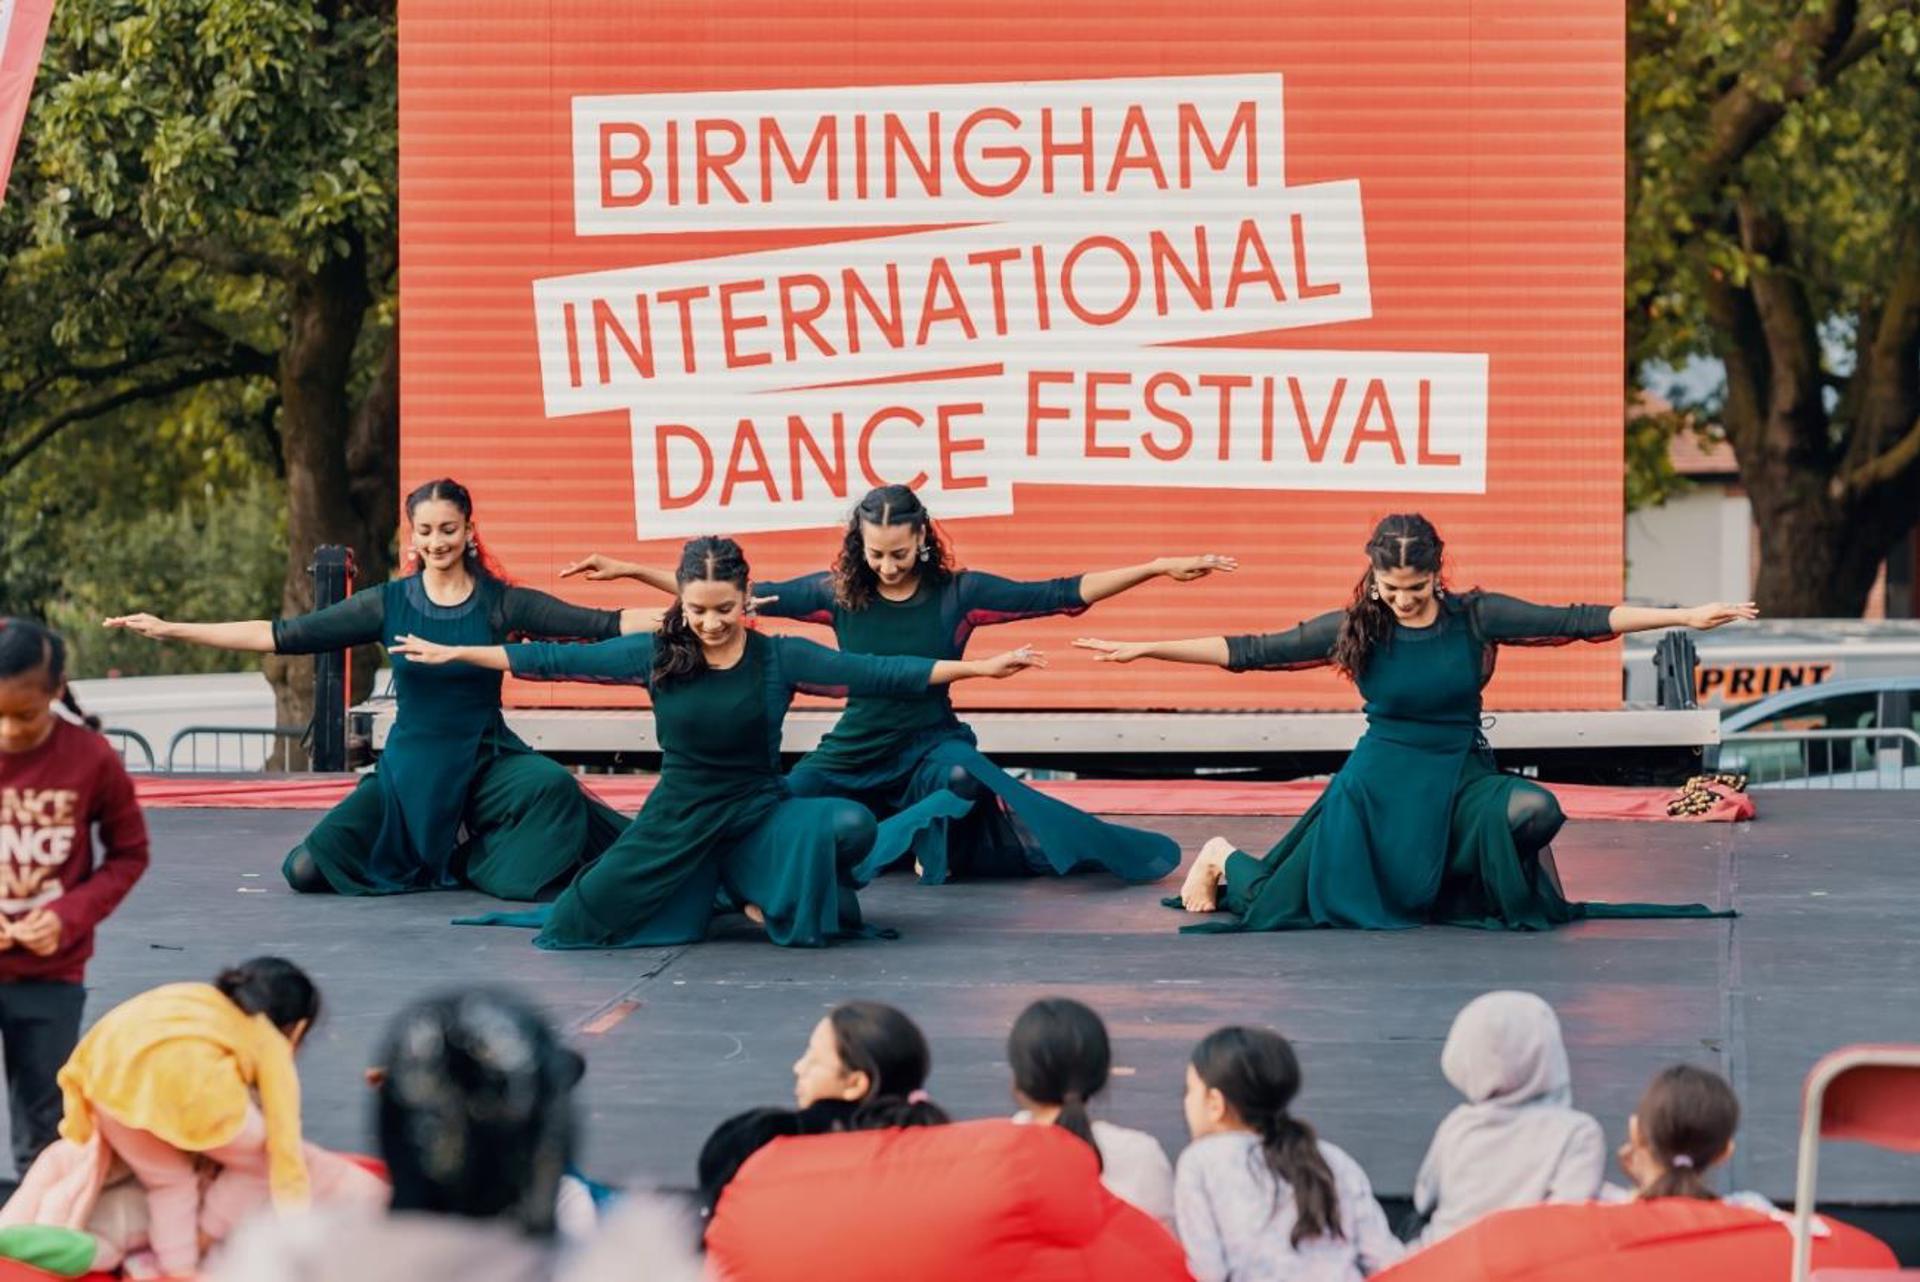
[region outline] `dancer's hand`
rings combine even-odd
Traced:
[[[0,953],[13,947],[12,929],[12,921],[0,914]]]
[[[1096,661],[1126,663],[1151,656],[1152,642],[1120,642],[1088,637],[1075,639],[1072,644],[1076,648],[1094,651]]]
[[[1231,573],[1238,569],[1237,557],[1211,553],[1206,555],[1161,558],[1155,563],[1160,574],[1179,582],[1187,582],[1202,578],[1214,572]]]
[[[163,640],[172,637],[174,625],[167,621],[150,613],[141,612],[122,616],[109,617],[102,622],[107,629],[128,630],[150,639]]]
[[[1696,630],[1711,630],[1736,621],[1751,621],[1758,617],[1757,607],[1753,602],[1737,603],[1720,603],[1716,602],[1693,607],[1686,611],[1686,626]]]
[[[976,662],[981,676],[994,679],[1003,679],[1027,668],[1044,668],[1048,666],[1044,654],[1027,646]]]
[[[560,579],[583,574],[589,581],[603,581],[634,577],[638,566],[634,563],[595,553],[578,560],[563,568],[559,573]]]
[[[12,939],[30,952],[43,957],[52,955],[60,947],[63,933],[61,919],[43,906],[34,910],[9,927]]]
[[[405,657],[414,662],[430,665],[440,665],[455,661],[459,658],[459,647],[445,645],[408,634],[398,637],[388,650],[392,654]]]

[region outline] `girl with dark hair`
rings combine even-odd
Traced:
[[[1629,1137],[1618,1153],[1619,1164],[1635,1186],[1634,1196],[1643,1199],[1678,1197],[1712,1201],[1721,1199],[1707,1182],[1707,1171],[1731,1158],[1740,1117],[1739,1101],[1729,1083],[1717,1073],[1688,1064],[1676,1064],[1661,1071],[1650,1083],[1629,1121]],[[1755,1195],[1743,1194],[1727,1200],[1745,1205]],[[1762,1199],[1761,1209],[1774,1210]]]
[[[1181,1154],[1174,1179],[1177,1229],[1195,1282],[1262,1277],[1338,1282],[1365,1277],[1389,1265],[1403,1253],[1360,1166],[1342,1150],[1317,1138],[1312,1128],[1288,1112],[1303,1080],[1293,1049],[1279,1034],[1263,1029],[1230,1026],[1211,1033],[1195,1047],[1187,1072],[1184,1111],[1194,1142]]]
[[[1148,1134],[1089,1117],[1090,1104],[1106,1087],[1111,1067],[1111,1049],[1105,1024],[1091,1008],[1069,998],[1046,998],[1030,1004],[1015,1021],[1007,1041],[1007,1055],[1013,1078],[1013,1094],[1021,1109],[1014,1121],[1056,1125],[1091,1146],[1102,1167],[1102,1181],[1111,1192],[1173,1229],[1173,1168],[1159,1142]]]
[[[83,1147],[97,1134],[106,1149],[123,1161],[148,1194],[151,1247],[164,1276],[190,1276],[197,1271],[203,1242],[219,1241],[268,1200],[281,1209],[334,1200],[377,1205],[387,1196],[384,1183],[346,1159],[302,1142],[300,1087],[293,1056],[322,1012],[319,991],[301,968],[279,957],[260,957],[223,971],[212,984],[180,983],[153,989],[114,1008],[89,1030],[58,1077],[66,1101],[61,1135]],[[219,1168],[203,1189],[201,1164]]]
[[[98,720],[82,715],[65,678],[65,643],[59,635],[28,619],[0,617],[0,1042],[4,1047],[15,1169],[22,1176],[56,1135],[62,1106],[56,1076],[78,1041],[85,996],[84,974],[98,924],[117,908],[149,865],[147,828],[122,761],[97,731]],[[55,714],[55,704],[64,704],[74,720]],[[94,862],[97,831],[103,857]]]
[[[951,798],[935,797],[877,829],[872,814],[851,800],[793,797],[779,771],[781,723],[796,692],[906,694],[960,679],[1007,676],[1043,661],[1025,649],[974,662],[846,655],[795,637],[770,637],[748,629],[748,566],[739,546],[728,538],[700,538],[686,544],[675,576],[679,594],[659,630],[589,645],[530,644],[446,646],[413,636],[398,637],[392,651],[416,665],[463,664],[525,678],[643,684],[653,695],[655,729],[664,758],[658,782],[635,821],[547,909],[475,918],[475,924],[538,926],[538,945],[549,948],[637,947],[690,942],[703,938],[720,890],[784,945],[821,946],[836,936],[861,932],[855,870],[877,847],[899,852],[929,817],[957,809]]]
[[[282,872],[296,892],[371,895],[468,887],[509,901],[548,898],[618,833],[625,820],[587,794],[564,767],[534,752],[506,727],[501,715],[501,677],[473,668],[416,668],[402,655],[392,661],[397,714],[377,767],[287,855]],[[105,621],[149,637],[247,651],[310,655],[417,635],[446,644],[498,644],[513,636],[602,639],[653,627],[653,612],[592,610],[505,582],[479,547],[470,492],[449,478],[420,485],[405,498],[412,572],[319,611],[287,619],[190,625],[139,613]]]
[[[1178,845],[1163,835],[1102,821],[1018,783],[976,750],[974,733],[956,716],[946,690],[930,690],[906,695],[853,695],[831,733],[794,768],[788,783],[798,796],[839,796],[859,800],[884,817],[947,789],[974,807],[963,820],[932,824],[917,838],[911,853],[924,882],[939,883],[955,876],[1061,874],[1100,866],[1129,881],[1157,881],[1179,865]],[[1184,583],[1238,568],[1234,558],[1216,555],[1166,558],[1122,569],[1023,583],[957,567],[929,512],[910,487],[889,484],[870,491],[851,513],[834,569],[752,586],[762,614],[831,626],[842,652],[960,659],[976,627],[1084,611],[1088,606],[1161,577]],[[670,591],[671,577],[659,570],[595,555],[562,570],[599,579],[627,577]]]
[[[1191,930],[1282,930],[1321,926],[1399,929],[1431,922],[1486,928],[1541,930],[1585,917],[1728,916],[1699,905],[1569,903],[1559,885],[1548,844],[1565,820],[1550,791],[1497,768],[1481,730],[1482,693],[1501,645],[1557,645],[1667,627],[1713,628],[1757,616],[1751,604],[1712,604],[1683,609],[1582,605],[1551,608],[1485,592],[1452,593],[1445,587],[1442,539],[1419,515],[1394,515],[1381,520],[1365,548],[1367,560],[1349,605],[1281,633],[1154,642],[1076,641],[1108,662],[1150,659],[1248,669],[1295,670],[1331,665],[1360,688],[1369,727],[1321,797],[1264,857],[1242,853],[1221,837],[1203,847],[1173,905],[1201,914],[1225,907],[1237,920],[1187,927]]]
[[[815,1025],[802,1057],[793,1065],[796,1103],[805,1111],[836,1103],[847,1107],[844,1130],[858,1130],[946,1124],[952,1119],[927,1096],[925,1086],[931,1071],[931,1052],[925,1036],[911,1018],[893,1006],[871,1001],[853,1001],[839,1004]]]
[[[700,1212],[710,1220],[725,1189],[752,1156],[775,1139],[868,1130],[947,1125],[951,1120],[944,1110],[929,1099],[924,1088],[932,1066],[929,1046],[919,1027],[899,1009],[878,1002],[857,1001],[840,1004],[814,1026],[801,1058],[793,1065],[796,1108],[756,1108],[723,1121],[703,1145],[698,1164]]]

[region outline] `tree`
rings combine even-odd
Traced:
[[[1755,595],[1765,613],[1790,616],[1859,615],[1882,559],[1920,516],[1920,29],[1919,0],[1633,0],[1629,18],[1629,369],[1642,378],[1648,363],[1714,356],[1726,367],[1725,391],[1664,420],[1670,431],[1692,411],[1715,415],[1732,447],[1758,523],[1761,550]]]
[[[250,443],[284,483],[288,553],[280,597],[288,613],[311,606],[307,565],[315,545],[341,542],[354,550],[363,580],[384,578],[391,566],[397,491],[396,157],[397,88],[393,0],[63,0],[57,7],[14,178],[0,218],[0,482],[81,424],[152,425],[141,406],[176,411],[188,397],[215,406],[223,430]],[[282,724],[303,724],[312,716],[307,664],[269,658]],[[128,601],[125,608],[169,609],[168,601]]]

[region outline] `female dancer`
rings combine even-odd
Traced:
[[[1685,609],[1591,606],[1545,607],[1478,591],[1457,595],[1444,588],[1441,538],[1419,515],[1395,515],[1380,522],[1366,548],[1369,563],[1346,610],[1325,613],[1285,633],[1158,642],[1076,641],[1108,662],[1149,658],[1245,669],[1303,669],[1331,664],[1360,687],[1369,728],[1319,800],[1264,858],[1240,852],[1222,837],[1206,843],[1183,886],[1179,903],[1196,914],[1224,907],[1238,919],[1210,929],[1281,930],[1320,926],[1399,928],[1432,922],[1489,928],[1540,930],[1584,917],[1725,916],[1698,905],[1568,903],[1562,894],[1547,845],[1565,820],[1550,791],[1498,769],[1480,731],[1481,689],[1491,677],[1499,644],[1555,645],[1677,625],[1706,630],[1757,615],[1752,604],[1714,604]]]
[[[416,669],[401,656],[392,665],[398,712],[379,765],[287,855],[282,872],[295,891],[369,895],[468,886],[503,899],[526,900],[549,897],[624,827],[625,818],[583,793],[568,770],[529,749],[502,721],[500,675],[472,669]],[[653,626],[654,612],[588,610],[503,581],[481,552],[469,491],[449,478],[417,487],[405,501],[415,573],[359,591],[342,603],[290,619],[198,624],[170,622],[146,613],[108,619],[105,626],[126,628],[145,636],[247,651],[308,655],[417,634],[451,644],[499,643],[512,634],[598,639]]]
[[[945,789],[970,803],[991,799],[958,824],[936,822],[922,831],[911,850],[923,881],[934,885],[952,876],[1061,874],[1101,866],[1129,881],[1157,881],[1179,865],[1178,844],[1161,834],[1104,822],[1017,782],[976,750],[974,732],[956,717],[947,690],[933,689],[904,696],[855,694],[818,748],[793,768],[788,784],[796,796],[839,796],[859,800],[884,817]],[[832,626],[842,652],[960,659],[975,627],[1060,614],[1078,615],[1090,605],[1162,576],[1182,583],[1238,568],[1234,558],[1216,555],[1167,558],[1123,569],[1025,583],[956,568],[926,509],[911,489],[896,485],[871,490],[853,511],[834,570],[753,585],[760,613]],[[629,577],[672,591],[671,575],[594,554],[561,571],[597,579]]]
[[[970,677],[1004,677],[1044,661],[1026,649],[975,662],[842,654],[799,638],[766,635],[747,629],[749,570],[741,548],[729,538],[702,538],[686,543],[676,574],[678,596],[658,631],[590,645],[447,646],[404,635],[393,650],[416,664],[461,663],[536,679],[633,683],[649,688],[663,760],[659,781],[634,822],[549,908],[477,919],[476,924],[542,926],[536,944],[554,949],[654,946],[703,938],[719,891],[740,905],[781,945],[816,946],[861,929],[853,870],[877,847],[899,856],[919,824],[962,807],[956,798],[939,793],[877,828],[872,813],[851,800],[793,797],[779,771],[780,727],[795,692],[901,696]]]

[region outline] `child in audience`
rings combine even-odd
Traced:
[[[77,1045],[85,999],[84,974],[98,924],[119,905],[148,867],[147,829],[119,755],[97,731],[98,719],[84,718],[65,680],[66,647],[61,636],[27,619],[0,618],[0,1039],[3,1043],[15,1168],[22,1177],[57,1134],[62,1110],[56,1075]],[[55,714],[54,703],[64,703],[74,720]],[[95,831],[103,849],[96,867]]]
[[[794,1065],[796,1110],[758,1107],[722,1121],[704,1144],[698,1160],[699,1205],[702,1217],[711,1217],[724,1190],[748,1159],[777,1138],[885,1128],[946,1125],[951,1119],[924,1091],[932,1060],[925,1036],[909,1017],[895,1008],[878,1002],[858,1001],[839,1004],[814,1026],[803,1055]]]
[[[1688,1064],[1676,1064],[1661,1071],[1650,1083],[1628,1125],[1628,1138],[1616,1153],[1621,1168],[1634,1185],[1629,1191],[1609,1184],[1603,1192],[1604,1200],[1617,1200],[1681,1197],[1719,1201],[1777,1214],[1775,1204],[1756,1192],[1738,1192],[1722,1197],[1708,1185],[1707,1172],[1731,1158],[1740,1115],[1740,1104],[1730,1084],[1717,1073]]]
[[[1584,1201],[1597,1196],[1603,1177],[1605,1142],[1599,1122],[1572,1107],[1568,1059],[1554,1010],[1540,997],[1524,992],[1500,991],[1484,994],[1468,1004],[1455,1019],[1440,1060],[1444,1076],[1468,1101],[1454,1109],[1438,1127],[1414,1185],[1414,1211],[1427,1222],[1417,1241],[1429,1245],[1487,1213],[1541,1202]]]
[[[1089,1104],[1107,1085],[1112,1060],[1106,1025],[1091,1008],[1068,998],[1048,998],[1031,1003],[1015,1022],[1008,1038],[1007,1054],[1013,1077],[1013,1093],[1021,1108],[1014,1120],[1057,1125],[1090,1145],[1101,1164],[1103,1182],[1110,1191],[1173,1228],[1173,1168],[1159,1142],[1150,1135],[1089,1117]]]
[[[82,1039],[58,1078],[65,1102],[62,1137],[84,1147],[95,1135],[123,1161],[147,1193],[150,1244],[160,1272],[174,1277],[194,1274],[206,1245],[223,1239],[247,1216],[270,1200],[280,1208],[304,1206],[311,1197],[379,1202],[386,1192],[380,1180],[345,1159],[302,1142],[300,1090],[294,1053],[321,1012],[321,996],[309,976],[287,960],[262,956],[225,971],[212,984],[176,983],[143,993],[108,1012]],[[203,1189],[202,1162],[218,1169]]]
[[[926,1095],[925,1086],[931,1067],[931,1052],[923,1033],[909,1017],[892,1006],[870,1001],[853,1001],[837,1006],[813,1028],[805,1051],[794,1066],[796,1102],[802,1110],[821,1108],[824,1113],[843,1112],[848,1130],[946,1124],[951,1118]]]
[[[224,1282],[411,1282],[442,1277],[481,1282],[693,1282],[699,1275],[689,1227],[661,1205],[645,1197],[629,1197],[585,1250],[563,1259],[556,1219],[559,1186],[572,1157],[576,1131],[571,1093],[583,1067],[536,1009],[511,994],[475,988],[422,1001],[402,1012],[388,1029],[377,1078],[377,1146],[393,1177],[390,1208],[350,1207],[258,1222],[239,1234],[216,1276]]]
[[[1287,1111],[1302,1084],[1299,1066],[1291,1045],[1274,1031],[1228,1026],[1205,1037],[1194,1050],[1187,1074],[1185,1114],[1194,1142],[1180,1155],[1174,1180],[1177,1227],[1195,1282],[1259,1279],[1340,1282],[1366,1277],[1400,1257],[1404,1248],[1391,1232],[1362,1168],[1342,1150],[1316,1138],[1312,1129]]]

